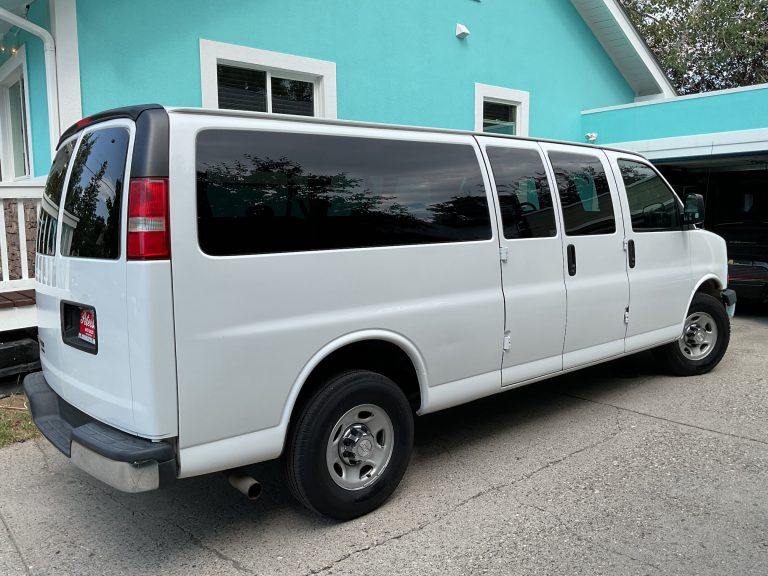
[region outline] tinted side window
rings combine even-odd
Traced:
[[[119,257],[120,209],[129,138],[129,131],[124,128],[108,128],[87,133],[82,138],[76,154],[68,186],[62,227],[61,252],[65,256],[113,259]]]
[[[615,233],[616,226],[609,185],[602,164],[598,158],[588,155],[558,152],[550,152],[549,156],[555,172],[557,186],[562,206],[566,234],[571,236],[609,234]]]
[[[497,188],[505,239],[551,237],[556,235],[556,229],[553,202],[543,163],[539,154],[534,150],[515,149],[503,147],[488,147],[487,151]]]
[[[243,131],[207,130],[197,137],[197,190],[199,243],[204,252],[213,255],[249,254],[481,240],[491,238],[490,215],[479,165],[473,146],[333,136]]]
[[[618,162],[625,188],[630,209],[633,231],[641,232],[648,231],[679,230],[681,225],[680,214],[680,208],[677,198],[653,169],[646,165],[638,162],[626,160],[619,160]]]
[[[36,249],[38,254],[54,255],[55,250],[59,208],[67,170],[74,148],[75,140],[71,140],[59,149],[54,159],[47,179],[41,204],[40,220],[38,226]]]

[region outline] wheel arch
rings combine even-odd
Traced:
[[[687,305],[685,309],[681,324],[684,323],[694,297],[699,293],[704,293],[712,296],[720,300],[720,293],[724,288],[721,280],[716,274],[707,274],[698,281],[694,289],[689,296]]]
[[[383,330],[367,330],[348,334],[337,339],[317,351],[301,370],[292,387],[285,405],[281,420],[281,426],[287,433],[294,413],[322,384],[327,376],[344,369],[367,369],[380,372],[394,380],[403,390],[411,403],[414,411],[418,411],[426,400],[428,387],[426,365],[422,356],[415,344],[401,334]]]

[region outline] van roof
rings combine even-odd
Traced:
[[[135,121],[144,111],[155,109],[165,109],[170,113],[179,114],[255,118],[260,118],[290,122],[371,128],[399,131],[423,132],[479,136],[493,138],[552,143],[595,149],[611,150],[636,156],[643,156],[637,152],[621,148],[553,139],[525,137],[464,130],[368,122],[331,119],[291,115],[223,109],[181,107],[167,107],[157,104],[146,104],[107,110],[84,118],[71,126],[62,134],[58,145],[86,126],[95,123],[118,118],[129,118]]]

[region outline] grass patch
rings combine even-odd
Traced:
[[[26,404],[26,397],[22,394],[13,394],[0,397],[0,448],[18,442],[22,442],[38,435],[38,431],[32,420],[31,415]]]

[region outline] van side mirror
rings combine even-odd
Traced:
[[[702,223],[704,221],[705,211],[705,205],[703,197],[701,194],[690,194],[685,198],[684,219],[684,223],[687,225],[693,225]]]

